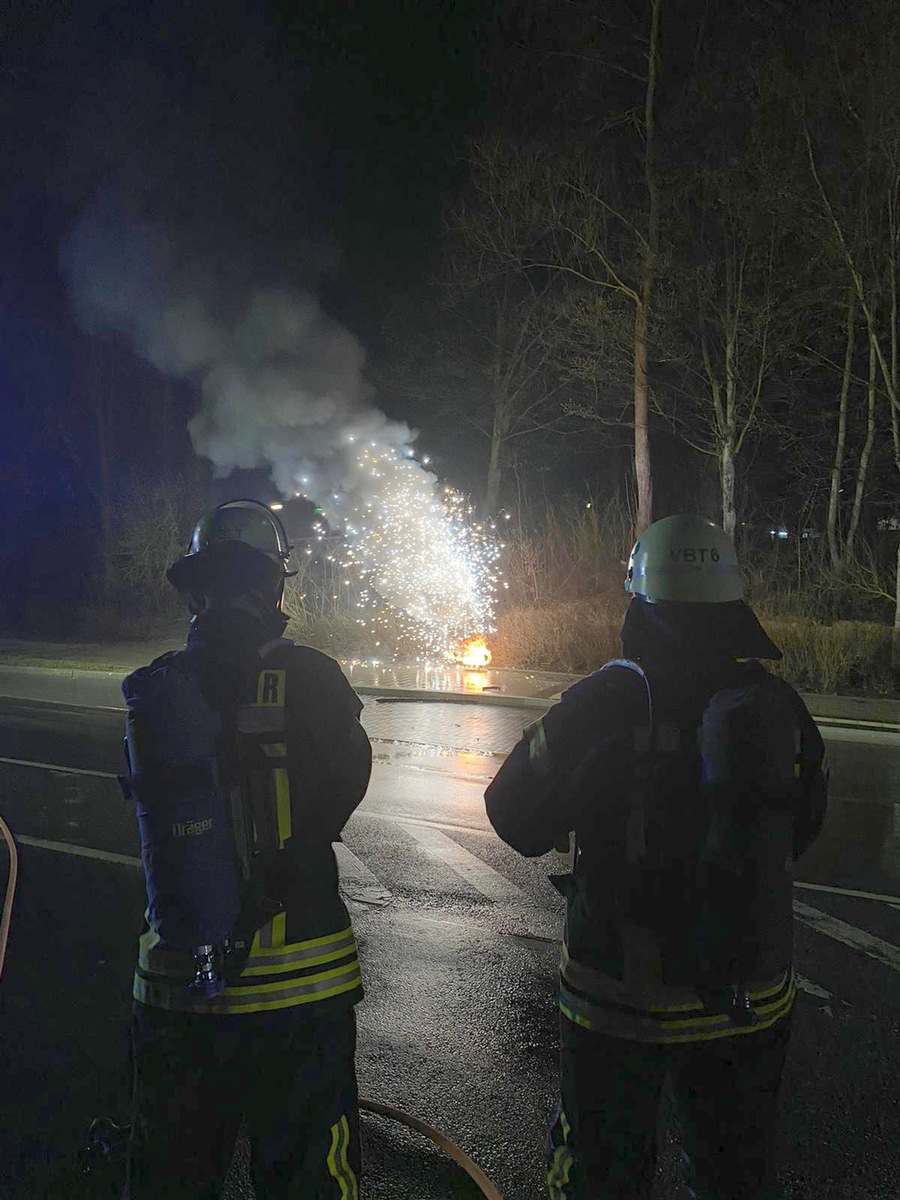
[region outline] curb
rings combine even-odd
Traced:
[[[354,686],[354,691],[361,695],[375,696],[390,701],[426,702],[435,703],[445,702],[516,708],[530,708],[546,711],[556,703],[556,698],[544,697],[530,697],[499,693],[465,692],[378,687],[367,685]]]
[[[24,665],[19,665],[11,663],[0,663],[0,678],[4,672],[26,672],[39,675],[76,679],[74,678],[120,677],[120,671],[122,678],[136,668],[126,667],[111,669],[101,668],[44,667],[30,664]]]
[[[545,711],[557,701],[558,693],[550,697],[528,696],[496,692],[466,692],[443,690],[430,690],[362,684],[357,685],[350,680],[355,692],[361,695],[378,697],[390,701],[464,703],[468,704],[498,706],[522,709],[538,709]],[[58,668],[27,665],[19,666],[7,663],[0,665],[0,696],[9,699],[23,698],[3,693],[2,682],[5,673],[25,673],[38,676],[71,680],[90,680],[99,678],[122,678],[134,668],[129,666],[116,670],[81,668]],[[110,706],[65,702],[65,707],[111,710]],[[53,700],[35,699],[29,702],[53,704]],[[126,708],[122,705],[116,709],[124,712]]]
[[[555,704],[566,685],[560,683],[558,691],[549,696],[526,696],[513,693],[436,690],[357,684],[349,681],[359,695],[377,697],[387,701],[465,704],[482,705],[546,711]],[[7,699],[28,698],[4,694],[2,687],[3,675],[14,672],[72,680],[124,677],[134,667],[126,665],[118,669],[62,668],[0,663],[0,696]],[[816,723],[825,727],[900,733],[900,721],[864,717],[848,717],[815,712],[815,704],[823,699],[820,695],[800,693]],[[878,698],[846,697],[847,701],[860,705],[883,702]],[[107,705],[69,703],[65,707],[113,710]],[[572,675],[572,682],[583,677]],[[123,705],[117,709],[125,711]]]

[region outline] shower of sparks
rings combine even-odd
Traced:
[[[376,628],[380,625],[396,628],[399,615],[401,630],[430,655],[450,660],[462,640],[494,631],[494,595],[499,581],[498,557],[502,548],[495,523],[475,521],[473,506],[451,488],[439,486],[437,479],[418,462],[408,448],[359,438],[347,433],[340,489],[326,496],[309,493],[310,474],[300,472],[294,482],[319,503],[332,529],[342,530],[344,543],[341,565],[355,576],[359,590],[359,623]],[[320,539],[327,534],[324,525],[316,530]]]

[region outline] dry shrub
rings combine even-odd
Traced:
[[[626,599],[623,589],[624,566],[631,544],[633,517],[625,505],[616,501],[605,503],[570,498],[563,506],[547,512],[538,528],[513,534],[507,541],[502,566],[505,588],[496,631],[490,639],[496,665],[573,672],[588,672],[619,652],[618,636]]]
[[[826,624],[809,618],[762,616],[766,628],[786,657],[774,668],[799,689],[810,692],[890,694],[896,691],[890,667],[891,628],[874,622],[838,621]],[[619,632],[625,607],[597,599],[582,600],[540,607],[510,609],[503,613],[491,641],[495,667],[526,668],[587,674],[620,653]]]
[[[203,489],[197,478],[184,475],[159,480],[137,475],[110,511],[110,537],[101,550],[91,589],[81,613],[80,632],[88,638],[133,639],[169,637],[173,629],[182,628],[187,606],[166,579],[166,570],[186,549],[190,532],[204,504]]]
[[[546,606],[509,609],[500,616],[496,633],[490,638],[494,654],[493,665],[497,667],[529,668],[580,673],[592,671],[619,653],[619,633],[624,605],[620,602],[619,609],[601,599],[593,598]]]
[[[505,586],[503,598],[508,609],[554,606],[576,600],[601,598],[604,604],[615,603],[621,595],[625,569],[631,545],[633,519],[627,508],[616,502],[604,503],[571,499],[557,510],[548,510],[537,529],[512,531],[506,543],[501,565]]]
[[[838,692],[887,694],[895,690],[890,667],[891,627],[880,623],[851,621],[818,622],[810,618],[763,616],[763,623],[775,642],[784,651],[784,660],[775,668],[795,686],[806,691],[830,693]]]
[[[286,636],[302,644],[311,646],[335,657],[351,659],[371,659],[377,657],[376,637],[371,630],[363,626],[354,618],[342,615],[312,617],[305,620],[295,617],[291,618],[286,629]]]

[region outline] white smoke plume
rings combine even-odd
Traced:
[[[202,396],[201,409],[188,425],[196,452],[208,458],[221,477],[238,468],[266,468],[285,497],[303,493],[318,503],[332,525],[345,531],[351,557],[363,579],[389,604],[406,613],[430,649],[443,649],[457,639],[491,627],[493,582],[490,552],[485,556],[458,515],[449,515],[435,478],[413,459],[413,435],[406,425],[391,421],[369,403],[369,390],[363,378],[364,350],[353,334],[324,312],[316,297],[307,290],[227,284],[224,275],[185,261],[166,233],[130,216],[118,201],[106,199],[95,204],[76,225],[62,248],[61,261],[78,318],[88,332],[116,331],[127,337],[139,354],[167,375],[195,380]]]

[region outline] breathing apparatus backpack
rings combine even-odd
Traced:
[[[125,680],[127,775],[121,779],[124,794],[136,804],[148,901],[147,921],[164,944],[191,952],[194,966],[193,986],[209,998],[223,993],[226,983],[240,975],[254,932],[284,908],[279,878],[285,854],[285,830],[290,830],[289,802],[284,716],[286,670],[266,669],[266,659],[292,643],[279,638],[262,647],[255,669],[247,676],[245,697],[230,708],[213,707],[204,695],[193,651],[167,654]]]
[[[686,981],[691,978],[709,1012],[728,1012],[737,1025],[753,1022],[747,984],[765,970],[773,910],[789,900],[792,883],[794,802],[802,769],[801,731],[784,684],[756,665],[738,668],[734,678],[710,696],[698,720],[683,724],[677,714],[656,712],[650,678],[636,662],[615,659],[602,669],[622,668],[640,676],[647,697],[646,722],[634,729],[633,784],[625,816],[625,863],[616,887],[616,916],[632,958],[643,951],[659,963],[661,945],[666,947],[670,962],[682,965]]]

